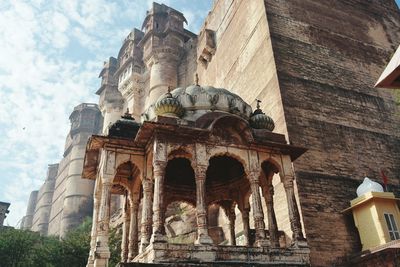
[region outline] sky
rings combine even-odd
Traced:
[[[39,189],[45,179],[48,164],[57,163],[62,159],[65,139],[70,127],[69,116],[75,106],[83,102],[98,103],[98,99],[95,93],[101,84],[98,77],[104,61],[110,56],[116,56],[123,40],[134,27],[140,28],[146,12],[154,1],[148,0],[1,0],[0,5],[0,163],[0,201],[12,203],[4,225],[17,226],[25,214],[30,192]],[[212,0],[157,0],[184,13],[188,23],[187,28],[197,34],[212,4]]]

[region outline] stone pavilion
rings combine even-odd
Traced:
[[[287,144],[284,135],[273,133],[274,123],[259,107],[253,112],[251,107],[237,95],[225,89],[196,85],[177,88],[162,95],[143,115],[148,119],[139,125],[128,112],[110,128],[107,136],[92,136],[88,142],[83,172],[83,178],[95,180],[93,228],[91,238],[91,247],[88,266],[106,266],[110,255],[108,242],[110,226],[110,201],[112,193],[126,196],[123,216],[121,258],[122,262],[165,263],[179,262],[220,263],[264,263],[287,264],[286,266],[300,266],[309,264],[309,250],[303,234],[298,208],[294,192],[294,176],[291,163],[305,152],[304,148]],[[167,205],[175,201],[187,202],[195,207],[197,224],[197,238],[193,244],[175,244],[167,241],[165,227],[165,213]],[[281,247],[278,238],[278,230],[274,208],[274,187],[271,180],[274,174],[278,175],[285,188],[285,196],[292,236],[291,243]],[[229,244],[223,246],[215,243],[208,233],[207,207],[215,203],[222,206],[230,222]],[[244,228],[244,245],[237,245],[235,237],[235,220],[242,220]],[[249,214],[250,210],[254,221],[255,239],[251,240],[250,235]],[[240,219],[235,216],[235,205],[240,210]],[[263,213],[262,202],[267,206],[267,213]],[[264,222],[265,215],[268,219],[268,226]]]

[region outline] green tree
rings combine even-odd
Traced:
[[[34,232],[14,229],[6,229],[0,232],[0,267],[82,267],[86,266],[87,261],[90,248],[91,219],[87,217],[81,225],[67,233],[66,237],[61,240],[57,237],[52,236],[46,237]],[[120,260],[120,255],[121,233],[120,229],[111,229],[109,244],[111,253],[110,266],[115,266]]]
[[[40,238],[39,234],[34,232],[26,231],[11,229],[3,229],[0,233],[0,267],[11,267],[28,266],[32,265],[32,256],[34,249],[40,242]]]
[[[120,261],[121,250],[122,230],[121,228],[112,228],[110,232],[109,245],[111,256],[109,261],[109,265],[112,266],[116,266]]]

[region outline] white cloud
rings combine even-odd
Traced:
[[[10,213],[8,220],[11,224],[15,224],[22,217],[30,191],[38,189],[45,176],[47,164],[58,161],[62,154],[63,144],[69,128],[68,116],[74,106],[84,101],[97,101],[93,93],[97,84],[97,73],[101,64],[96,65],[78,61],[71,61],[63,55],[71,39],[71,27],[70,19],[62,13],[57,5],[50,6],[44,11],[21,1],[15,1],[8,5],[0,17],[0,42],[2,46],[0,53],[0,133],[2,134],[0,156],[0,171],[9,177],[1,177],[2,186],[0,190],[1,200],[11,202]]]
[[[68,118],[74,107],[82,102],[98,102],[94,93],[99,85],[98,75],[103,61],[110,56],[117,54],[122,41],[133,27],[139,28],[147,10],[152,1],[143,0],[139,1],[123,0],[115,1],[99,0],[14,0],[7,3],[0,1],[0,133],[0,174],[0,201],[11,201],[10,212],[6,222],[14,226],[24,215],[30,192],[39,188],[45,177],[48,164],[55,163],[61,159],[66,135],[70,127]],[[186,5],[187,16],[190,22],[199,20],[198,15],[201,10],[194,12],[193,2],[189,1]],[[171,1],[160,1],[179,10],[183,10],[182,1]]]

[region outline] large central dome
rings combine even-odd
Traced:
[[[223,88],[217,88],[209,86],[190,85],[192,86],[177,88],[170,92],[163,95],[158,99],[157,103],[168,97],[172,97],[179,101],[184,111],[183,114],[182,119],[193,121],[208,112],[217,111],[221,111],[237,115],[247,120],[249,119],[252,113],[252,109],[250,105],[245,102],[241,97]],[[154,103],[144,115],[144,120],[150,120],[155,116],[154,107]]]

